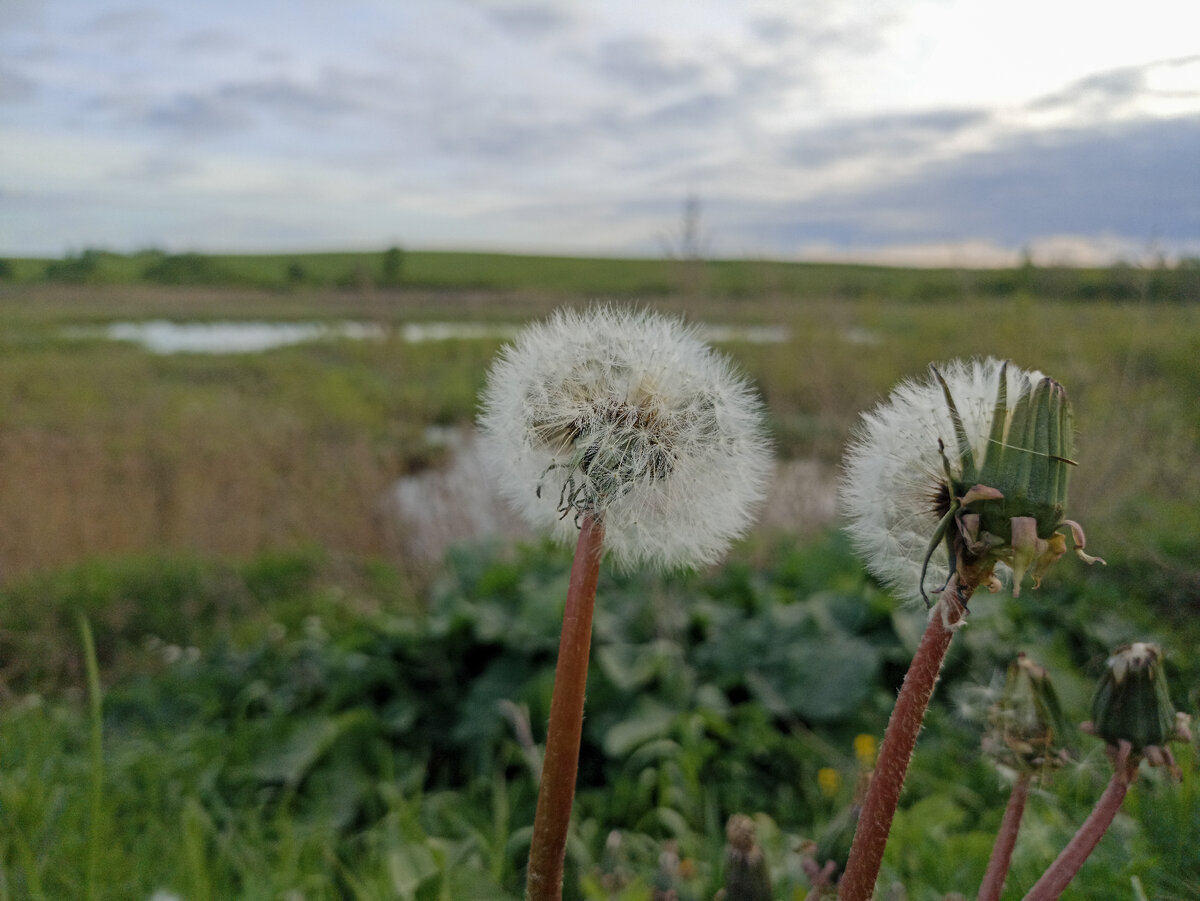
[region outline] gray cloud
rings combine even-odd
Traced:
[[[184,34],[175,41],[175,46],[178,51],[185,54],[194,54],[209,55],[216,52],[222,52],[241,47],[245,45],[244,39],[235,31],[222,28],[206,28]]]
[[[704,68],[692,61],[674,60],[669,58],[666,47],[661,41],[643,37],[634,37],[604,42],[599,48],[598,65],[599,74],[604,78],[644,92],[656,92],[671,88],[686,87],[697,84],[704,76]]]
[[[565,29],[576,21],[573,13],[557,5],[546,3],[544,4],[525,4],[488,10],[488,15],[496,24],[520,37],[545,37]]]
[[[37,90],[37,84],[31,79],[14,70],[4,66],[0,66],[0,102],[7,103],[23,102],[32,98]]]
[[[172,131],[193,139],[243,130],[252,124],[252,119],[243,112],[224,102],[219,97],[186,93],[176,95],[154,104],[140,115],[142,123],[154,128]]]
[[[652,131],[663,129],[677,129],[684,130],[699,129],[722,123],[727,126],[732,120],[729,114],[738,103],[737,98],[731,95],[710,91],[691,94],[683,99],[662,105],[645,116],[643,122],[646,128]]]
[[[826,125],[805,129],[788,142],[783,154],[788,162],[801,166],[822,166],[841,158],[851,158],[862,155],[883,153],[899,158],[951,138],[965,130],[986,123],[991,114],[977,110],[941,110],[909,114],[889,114],[837,121]]]
[[[315,83],[308,84],[287,78],[278,78],[239,82],[223,85],[215,95],[223,102],[246,110],[287,120],[311,123],[358,112],[363,106],[362,94],[363,82],[340,71],[326,70]]]
[[[191,138],[216,137],[244,131],[258,124],[283,123],[310,132],[316,141],[340,120],[379,112],[378,98],[388,96],[389,81],[331,68],[322,71],[315,80],[307,81],[284,77],[248,79],[217,84],[206,90],[179,92],[151,100],[114,94],[100,100],[96,107],[109,110],[125,122],[135,122],[155,130],[164,130]]]
[[[128,6],[121,8],[113,9],[88,18],[73,30],[77,33],[92,37],[103,35],[124,38],[132,35],[143,35],[148,25],[162,21],[163,17],[161,12],[147,6]]]
[[[1061,234],[1114,234],[1136,239],[1194,239],[1200,232],[1200,184],[1196,179],[1200,133],[1200,117],[1145,121],[1118,126],[1071,130],[1014,138],[1004,147],[943,162],[887,187],[815,199],[777,218],[754,220],[751,210],[730,210],[778,248],[819,240],[865,247],[896,242],[934,241],[982,236],[1017,247],[1034,236]]]
[[[1168,69],[1190,65],[1200,59],[1199,55],[1098,72],[1076,81],[1061,90],[1043,96],[1030,103],[1029,108],[1035,112],[1068,109],[1103,114],[1125,105],[1159,93],[1149,85],[1149,74],[1156,69]],[[1200,96],[1200,84],[1183,96]]]
[[[1138,98],[1145,90],[1145,67],[1128,67],[1094,74],[1070,84],[1062,90],[1044,96],[1031,103],[1029,108],[1035,111],[1053,110],[1065,108],[1094,110],[1101,111]]]

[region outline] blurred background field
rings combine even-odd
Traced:
[[[848,845],[844,818],[861,766],[852,749],[855,734],[880,734],[921,614],[895,607],[864,575],[837,533],[830,497],[852,423],[896,381],[949,357],[989,353],[1056,376],[1071,393],[1080,441],[1070,511],[1108,567],[1086,571],[1069,559],[1022,600],[980,597],[943,682],[887,865],[915,900],[975,889],[1005,797],[976,748],[992,675],[1020,649],[1043,658],[1077,721],[1087,718],[1087,683],[1113,644],[1147,637],[1168,647],[1178,708],[1197,710],[1200,594],[1200,266],[935,270],[742,261],[577,259],[391,251],[375,253],[239,257],[85,252],[59,260],[6,259],[0,277],[0,898],[148,898],[157,890],[188,898],[517,898],[525,831],[532,818],[533,764],[545,712],[568,553],[525,536],[516,543],[472,461],[471,423],[488,364],[512,330],[562,304],[625,303],[677,314],[705,328],[761,389],[780,460],[780,489],[758,528],[718,569],[684,576],[604,576],[569,897],[646,899],[658,880],[687,898],[710,898],[718,886],[723,822],[733,811],[756,815],[784,897],[803,897],[800,837],[836,858]],[[1182,787],[1148,778],[1071,897],[1196,897],[1200,819],[1194,751],[1185,751]],[[105,330],[159,319],[174,323],[354,324],[325,338],[249,353],[157,353]],[[1027,888],[1093,801],[1106,775],[1097,743],[1081,739],[1079,762],[1037,797],[1012,881]],[[76,618],[81,611],[94,628],[105,699],[101,819],[91,820],[86,676]],[[86,864],[91,840],[104,843],[98,864]],[[473,336],[433,325],[480,326]]]

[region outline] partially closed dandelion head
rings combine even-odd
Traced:
[[[1019,594],[1024,574],[1032,573],[1035,588],[1046,569],[1064,553],[1067,544],[1059,529],[1069,527],[1079,556],[1089,563],[1097,560],[1083,552],[1083,529],[1064,517],[1069,469],[1074,466],[1071,409],[1063,387],[1045,375],[991,359],[956,361],[932,369],[928,379],[901,382],[886,401],[864,415],[847,453],[839,495],[851,538],[873,572],[904,598],[936,592],[953,570],[973,583],[999,586],[992,572],[999,562],[1013,569],[1013,594]]]
[[[764,494],[772,459],[763,427],[761,405],[744,379],[679,321],[658,315],[596,307],[586,313],[565,310],[523,331],[501,355],[490,371],[479,420],[490,466],[503,493],[534,526],[551,528],[560,539],[571,539],[583,514],[604,519],[606,547],[626,565],[650,562],[669,567],[711,563],[750,525],[752,513]]]
[[[1023,653],[1008,666],[1003,692],[988,712],[988,728],[983,744],[985,752],[1002,767],[1020,773],[1044,772],[1061,764],[1066,759],[1066,744],[1070,731],[1047,671]]]

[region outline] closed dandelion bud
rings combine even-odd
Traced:
[[[772,901],[773,897],[768,867],[761,848],[757,845],[754,822],[743,814],[733,814],[727,824],[725,901]]]
[[[501,355],[489,373],[479,420],[488,464],[503,494],[535,526],[548,528],[562,541],[574,540],[581,515],[603,519],[605,548],[622,564],[654,563],[667,568],[713,563],[752,522],[772,465],[760,404],[746,380],[680,321],[650,313],[632,313],[598,306],[583,314],[567,309],[525,329]]]
[[[1011,569],[1014,597],[1028,573],[1036,588],[1046,570],[1067,550],[1063,529],[1070,531],[1078,556],[1087,563],[1099,561],[1084,552],[1084,529],[1065,517],[1069,470],[1075,466],[1071,407],[1063,387],[1048,376],[990,359],[952,362],[932,369],[927,380],[902,382],[884,403],[865,414],[847,453],[839,497],[851,538],[872,571],[903,596],[927,598],[956,571],[963,582],[999,587],[993,573],[998,564]]]
[[[1057,766],[1063,758],[1069,730],[1052,684],[1045,669],[1021,653],[1008,667],[1004,688],[1000,698],[989,710],[985,750],[1002,766],[1020,772],[1031,772]]]
[[[1092,727],[1095,733],[1114,746],[1125,740],[1138,752],[1152,746],[1161,746],[1178,735],[1176,713],[1171,703],[1160,649],[1156,644],[1137,642],[1118,648],[1108,659],[1092,703]]]

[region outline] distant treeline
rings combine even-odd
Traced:
[[[1200,301],[1200,258],[1187,258],[1174,265],[1137,266],[1121,263],[1106,267],[1039,266],[1029,262],[1016,267],[994,269],[914,268],[759,260],[694,260],[583,258],[479,253],[411,251],[395,247],[376,252],[245,255],[172,254],[154,249],[126,255],[92,248],[57,259],[0,259],[0,283],[98,285],[144,284],[231,287],[271,290],[465,290],[634,299],[690,295],[734,299],[769,296],[930,301],[975,297],[1018,298],[1024,296],[1079,301],[1157,301],[1191,303]]]

